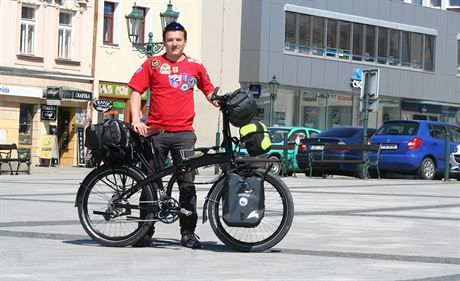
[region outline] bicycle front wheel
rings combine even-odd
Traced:
[[[223,220],[223,207],[222,200],[224,188],[224,181],[222,180],[216,184],[215,188],[209,197],[208,210],[208,214],[211,226],[217,237],[226,245],[236,250],[246,252],[258,252],[270,249],[282,240],[288,232],[292,223],[294,214],[294,206],[291,194],[284,182],[278,176],[268,173],[264,180],[265,204],[265,214],[262,220],[258,226],[249,228],[241,227],[231,227],[225,224]]]
[[[89,236],[104,246],[119,247],[123,247],[131,245],[144,236],[153,224],[154,214],[147,211],[142,214],[142,220],[140,210],[156,199],[156,193],[153,192],[149,185],[144,186],[138,191],[128,198],[120,196],[122,193],[131,188],[146,177],[143,174],[133,168],[125,166],[117,167],[113,167],[105,165],[100,167],[87,176],[82,184],[85,189],[83,194],[78,203],[78,213],[81,224]],[[143,199],[140,198],[143,192]]]

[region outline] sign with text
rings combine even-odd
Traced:
[[[78,145],[77,143],[78,155],[78,165],[81,166],[85,166],[85,156],[84,137],[84,128],[82,127],[77,127],[77,139]]]
[[[41,146],[39,154],[39,158],[46,159],[51,159],[53,156],[53,150],[55,146],[56,138],[56,136],[54,135],[46,135],[42,137],[42,139]]]
[[[57,105],[48,105],[42,104],[41,107],[41,121],[48,120],[56,120]]]

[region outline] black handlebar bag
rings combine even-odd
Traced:
[[[228,226],[235,227],[256,227],[262,219],[264,215],[264,194],[263,177],[256,174],[248,177],[241,176],[231,171],[228,170],[224,181],[223,208],[223,220]]]

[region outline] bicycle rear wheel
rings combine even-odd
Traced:
[[[248,252],[258,252],[270,249],[282,240],[288,232],[292,223],[294,214],[294,206],[292,196],[285,184],[278,176],[268,173],[264,180],[265,204],[265,214],[262,220],[258,226],[250,228],[238,227],[231,227],[225,224],[223,220],[222,199],[224,188],[224,180],[218,182],[209,197],[208,210],[208,215],[212,229],[218,238],[226,245],[239,251]]]
[[[156,193],[153,192],[149,185],[144,186],[134,194],[128,198],[124,197],[119,197],[121,193],[131,188],[146,177],[134,168],[125,166],[117,167],[113,167],[105,165],[90,173],[81,184],[85,190],[78,203],[78,213],[81,224],[89,236],[104,246],[123,247],[131,245],[144,236],[153,224],[154,215],[153,212],[147,212],[146,216],[141,221],[140,208],[146,208],[147,201],[151,202],[157,199]],[[145,199],[140,202],[141,192],[144,192]]]

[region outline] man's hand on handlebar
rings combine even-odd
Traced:
[[[133,121],[131,125],[132,125],[133,129],[139,134],[145,136],[148,134],[148,129],[149,129],[147,125],[139,121]]]

